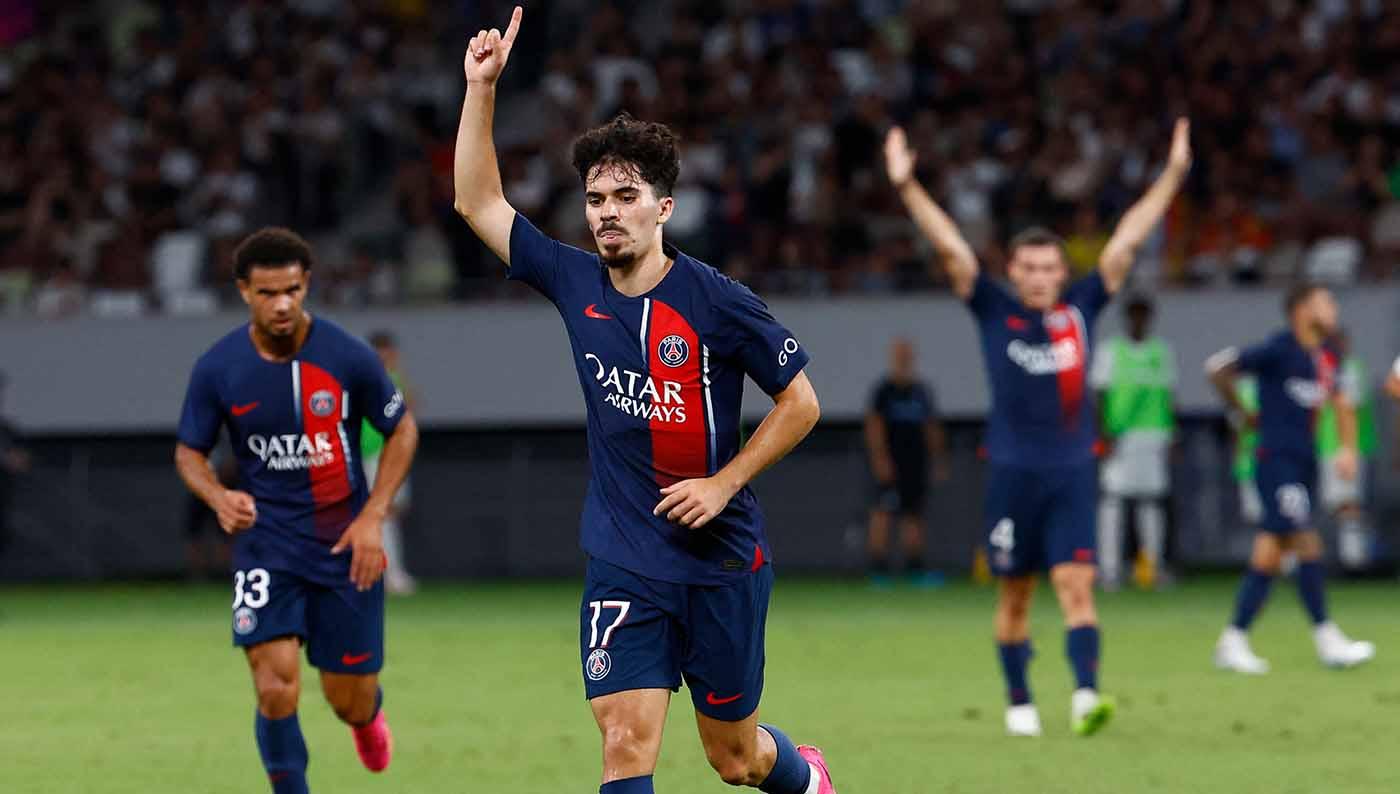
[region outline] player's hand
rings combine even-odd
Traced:
[[[1348,448],[1343,448],[1337,452],[1334,462],[1335,470],[1340,477],[1347,481],[1355,480],[1359,471],[1359,463],[1356,451]]]
[[[523,12],[521,6],[516,6],[505,34],[494,28],[489,31],[482,30],[470,40],[464,59],[464,71],[468,83],[494,84],[504,69],[518,33]]]
[[[887,134],[884,146],[884,153],[886,169],[889,180],[897,188],[901,187],[913,178],[917,155],[909,146],[906,134],[902,127],[896,126],[891,128]]]
[[[1172,141],[1168,157],[1167,167],[1183,173],[1189,170],[1192,164],[1193,158],[1190,140],[1190,120],[1185,117],[1179,117],[1175,123]]]
[[[257,519],[257,510],[253,497],[246,492],[226,489],[222,491],[213,506],[219,525],[224,532],[231,535],[251,528]]]
[[[1249,431],[1257,430],[1258,426],[1258,417],[1257,412],[1251,412],[1231,411],[1227,416],[1230,426],[1238,433]]]
[[[369,590],[378,580],[387,566],[387,560],[383,546],[381,520],[363,510],[351,523],[331,550],[331,554],[342,554],[348,547],[352,554],[350,570],[350,579],[359,591]]]
[[[652,513],[658,516],[665,515],[668,520],[692,529],[699,529],[723,511],[735,494],[734,490],[723,484],[715,477],[684,480],[662,489],[663,498]]]
[[[1400,400],[1400,375],[1393,373],[1387,377],[1385,384],[1385,392],[1393,399]]]
[[[876,457],[874,464],[874,474],[877,482],[882,485],[889,485],[894,482],[896,475],[895,465],[892,458],[888,455]]]

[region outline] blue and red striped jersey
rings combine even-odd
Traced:
[[[387,436],[394,431],[404,412],[403,398],[370,347],[330,321],[314,317],[302,348],[290,362],[270,362],[257,353],[246,324],[226,335],[196,361],[187,391],[177,436],[180,443],[206,453],[216,443],[220,427],[227,429],[240,472],[240,488],[254,496],[257,510],[256,526],[235,538],[234,562],[237,569],[253,564],[287,570],[329,584],[341,585],[349,571],[350,554],[333,556],[328,552],[365,503],[369,491],[357,454],[363,419]]]
[[[511,232],[509,277],[529,284],[551,300],[564,320],[586,405],[591,479],[581,518],[581,547],[590,555],[649,578],[684,584],[720,584],[770,560],[761,511],[752,490],[744,488],[720,515],[699,530],[683,528],[651,513],[661,499],[660,489],[681,480],[712,475],[737,455],[743,382],[746,374],[771,396],[785,389],[810,359],[793,334],[777,322],[765,304],[745,286],[667,245],[674,264],[659,284],[640,298],[618,293],[598,256],[548,238],[518,214]]]
[[[968,304],[977,319],[992,395],[986,443],[989,459],[1000,464],[1035,467],[1082,464],[1093,459],[1093,448],[1097,435],[1092,393],[1086,382],[1094,326],[1100,312],[1111,297],[1098,271],[1069,285],[1058,304],[1048,312],[1033,311],[985,273],[979,275]]]
[[[1257,455],[1288,454],[1309,459],[1316,456],[1315,433],[1320,407],[1337,389],[1338,356],[1326,346],[1310,351],[1301,344],[1291,330],[1282,330],[1265,341],[1237,353],[1236,363],[1240,371],[1255,375],[1258,397],[1258,438]]]

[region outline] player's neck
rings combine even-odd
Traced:
[[[1293,334],[1301,346],[1308,350],[1313,350],[1321,347],[1324,340],[1321,334],[1316,331],[1306,323],[1298,322],[1294,322],[1291,327]]]
[[[303,310],[294,334],[282,337],[268,335],[259,329],[255,323],[250,325],[250,337],[258,354],[266,360],[274,362],[284,362],[293,358],[300,350],[304,344],[311,328],[312,316]]]
[[[608,275],[612,286],[621,294],[628,297],[640,297],[655,288],[665,278],[674,261],[666,256],[659,243],[644,256],[639,258],[630,265],[622,267],[608,267]]]

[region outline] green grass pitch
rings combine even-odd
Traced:
[[[1071,736],[1066,715],[1070,685],[1059,624],[1048,590],[1041,588],[1035,615],[1037,657],[1030,674],[1047,732],[1039,741],[1002,737],[1003,692],[990,637],[991,590],[962,585],[931,591],[872,592],[858,583],[779,578],[769,619],[768,678],[762,713],[799,740],[824,747],[841,794],[1220,792],[1224,794],[1338,794],[1400,791],[1400,657],[1394,584],[1339,584],[1332,589],[1332,610],[1346,631],[1379,643],[1379,659],[1367,668],[1342,672],[1320,669],[1293,589],[1281,581],[1255,633],[1255,648],[1273,663],[1274,673],[1258,680],[1232,676],[1210,668],[1210,648],[1229,609],[1234,581],[1208,578],[1162,594],[1123,593],[1102,598],[1104,636],[1103,689],[1119,696],[1120,714],[1105,733],[1087,740]],[[19,794],[195,792],[213,794],[267,791],[252,739],[253,695],[242,657],[228,646],[228,587],[149,586],[0,588],[0,791]],[[416,597],[389,602],[386,708],[396,735],[396,755],[388,773],[375,777],[359,767],[347,729],[335,721],[307,668],[301,714],[311,754],[311,789],[323,793],[596,792],[598,737],[581,694],[577,646],[577,583],[492,583],[432,587]],[[662,794],[728,791],[705,764],[684,690],[674,703],[655,783]]]

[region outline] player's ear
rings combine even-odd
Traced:
[[[240,295],[247,306],[251,304],[251,299],[252,295],[249,281],[245,279],[236,279],[235,282]]]
[[[672,214],[674,209],[675,199],[671,196],[665,196],[659,202],[658,225],[664,225]]]

